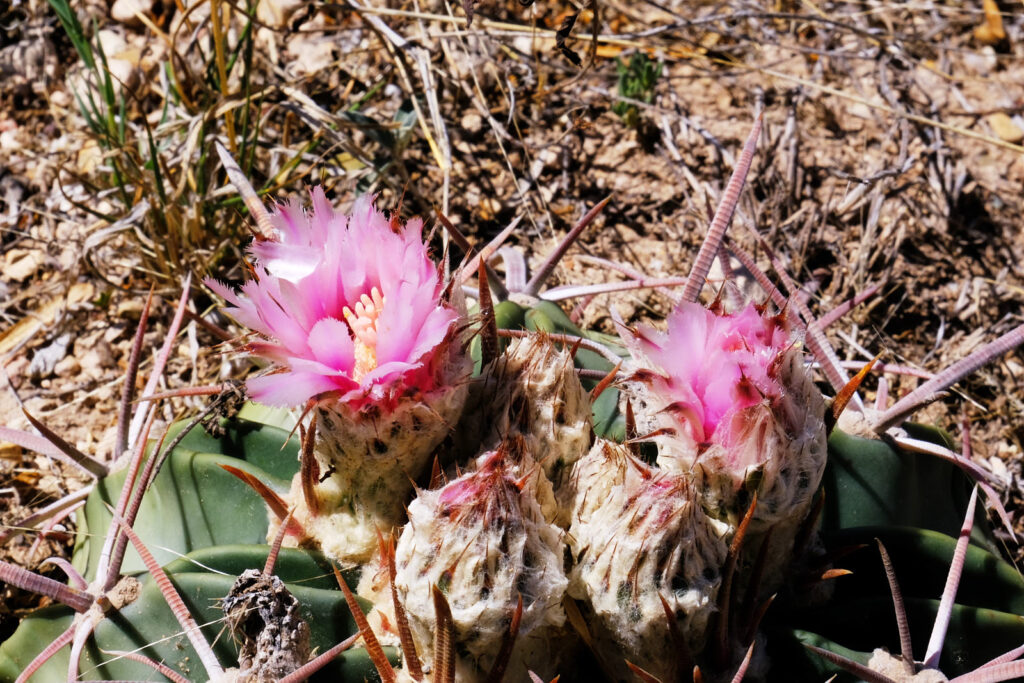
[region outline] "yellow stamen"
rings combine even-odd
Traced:
[[[353,336],[355,363],[352,374],[353,380],[360,381],[368,373],[377,367],[376,349],[377,339],[377,320],[384,306],[385,300],[378,288],[374,286],[369,295],[363,294],[354,305],[354,311],[346,306],[342,311],[344,319],[349,325]]]

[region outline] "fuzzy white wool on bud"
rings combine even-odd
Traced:
[[[495,448],[503,441],[523,440],[512,463],[516,477],[534,473],[528,484],[534,489],[546,518],[566,529],[573,495],[571,471],[573,464],[589,450],[592,436],[592,413],[588,394],[579,381],[570,353],[556,346],[545,334],[540,333],[513,340],[505,351],[483,370],[481,382],[474,386],[469,401],[478,408],[469,414],[461,436],[470,443],[466,446],[476,453],[480,443],[486,448]]]
[[[721,580],[719,570],[726,557],[726,526],[709,518],[695,498],[694,487],[687,474],[659,471],[634,458],[624,446],[601,440],[575,466],[576,496],[568,539],[576,563],[570,575],[569,595],[584,602],[596,640],[613,647],[605,662],[622,680],[633,677],[625,667],[625,659],[666,681],[677,680],[679,653],[674,651],[663,600],[668,604],[677,628],[693,654],[701,651]]]
[[[435,610],[431,591],[435,585],[445,594],[453,617],[459,662],[459,680],[480,680],[488,674],[508,633],[511,619],[521,596],[523,607],[519,631],[508,669],[507,680],[525,680],[527,667],[543,673],[558,663],[554,634],[563,632],[565,619],[562,602],[568,580],[563,572],[563,532],[545,520],[534,497],[525,491],[509,471],[504,455],[499,449],[484,457],[478,468],[433,491],[422,491],[409,507],[409,519],[396,546],[396,589],[407,613],[419,654],[429,664],[433,659],[432,645],[435,628]]]
[[[434,450],[458,421],[467,393],[465,378],[470,370],[461,353],[453,353],[451,361],[452,382],[406,400],[399,400],[394,409],[387,413],[352,409],[342,402],[317,407],[317,437],[313,451],[321,473],[330,473],[313,486],[320,513],[312,514],[308,508],[299,474],[293,480],[289,498],[295,509],[296,518],[325,554],[343,562],[366,562],[377,547],[378,535],[398,526],[405,520],[405,505],[414,490],[413,481],[425,471]]]

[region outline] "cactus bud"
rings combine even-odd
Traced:
[[[552,645],[551,633],[561,631],[566,618],[561,605],[567,583],[563,570],[562,531],[545,521],[534,496],[522,490],[520,481],[512,477],[502,449],[484,455],[477,470],[463,475],[437,490],[421,492],[409,507],[409,520],[396,547],[396,587],[409,618],[418,651],[428,663],[436,656],[431,650],[436,615],[431,591],[436,585],[446,597],[452,613],[460,672],[475,671],[467,680],[488,674],[509,632],[509,624],[521,596],[522,615],[509,669],[509,680],[525,679],[526,669],[545,670],[557,665],[558,648]]]
[[[702,650],[709,618],[713,611],[720,582],[719,569],[726,558],[725,526],[710,519],[695,498],[692,483],[687,474],[659,471],[634,458],[623,446],[600,440],[575,467],[576,495],[569,541],[576,564],[570,575],[569,595],[585,602],[600,653],[602,641],[612,645],[620,656],[606,658],[606,664],[620,679],[632,678],[625,668],[625,659],[665,681],[678,679],[679,653],[674,651],[670,635],[676,628],[691,653]]]
[[[651,434],[658,447],[658,465],[681,473],[700,466],[707,489],[702,493],[709,513],[735,524],[755,489],[760,499],[751,530],[755,534],[778,522],[800,522],[820,481],[826,458],[823,398],[804,367],[802,355],[792,339],[784,314],[770,316],[752,305],[732,314],[684,301],[669,317],[667,334],[644,327],[622,333],[639,368],[631,379],[639,433]]]

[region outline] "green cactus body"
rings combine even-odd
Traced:
[[[623,446],[600,440],[574,470],[577,493],[568,539],[576,564],[570,575],[570,595],[584,603],[599,642],[609,643],[619,655],[606,657],[605,666],[622,678],[630,678],[625,659],[663,680],[676,680],[679,654],[673,647],[663,599],[668,606],[691,653],[703,649],[709,616],[713,613],[720,580],[719,569],[726,558],[726,526],[707,517],[696,498],[692,482],[686,474],[660,471],[637,460]]]
[[[454,621],[459,680],[478,680],[486,677],[504,641],[520,597],[523,607],[518,636],[509,665],[507,680],[524,680],[527,669],[553,676],[557,666],[565,619],[562,603],[567,583],[562,567],[563,532],[544,518],[534,496],[522,490],[509,471],[504,454],[499,450],[484,457],[478,469],[462,476],[439,489],[421,492],[409,507],[409,520],[396,546],[396,588],[409,618],[418,652],[428,664],[434,660],[432,645],[436,622],[431,590],[436,586],[446,595]]]

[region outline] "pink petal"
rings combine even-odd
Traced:
[[[318,394],[339,389],[330,377],[311,373],[286,372],[248,379],[246,383],[247,392],[255,401],[268,405],[280,407],[291,407],[301,405]]]
[[[321,363],[337,371],[351,372],[354,365],[354,347],[347,324],[334,318],[323,318],[315,324],[309,334],[308,343],[315,359]]]

